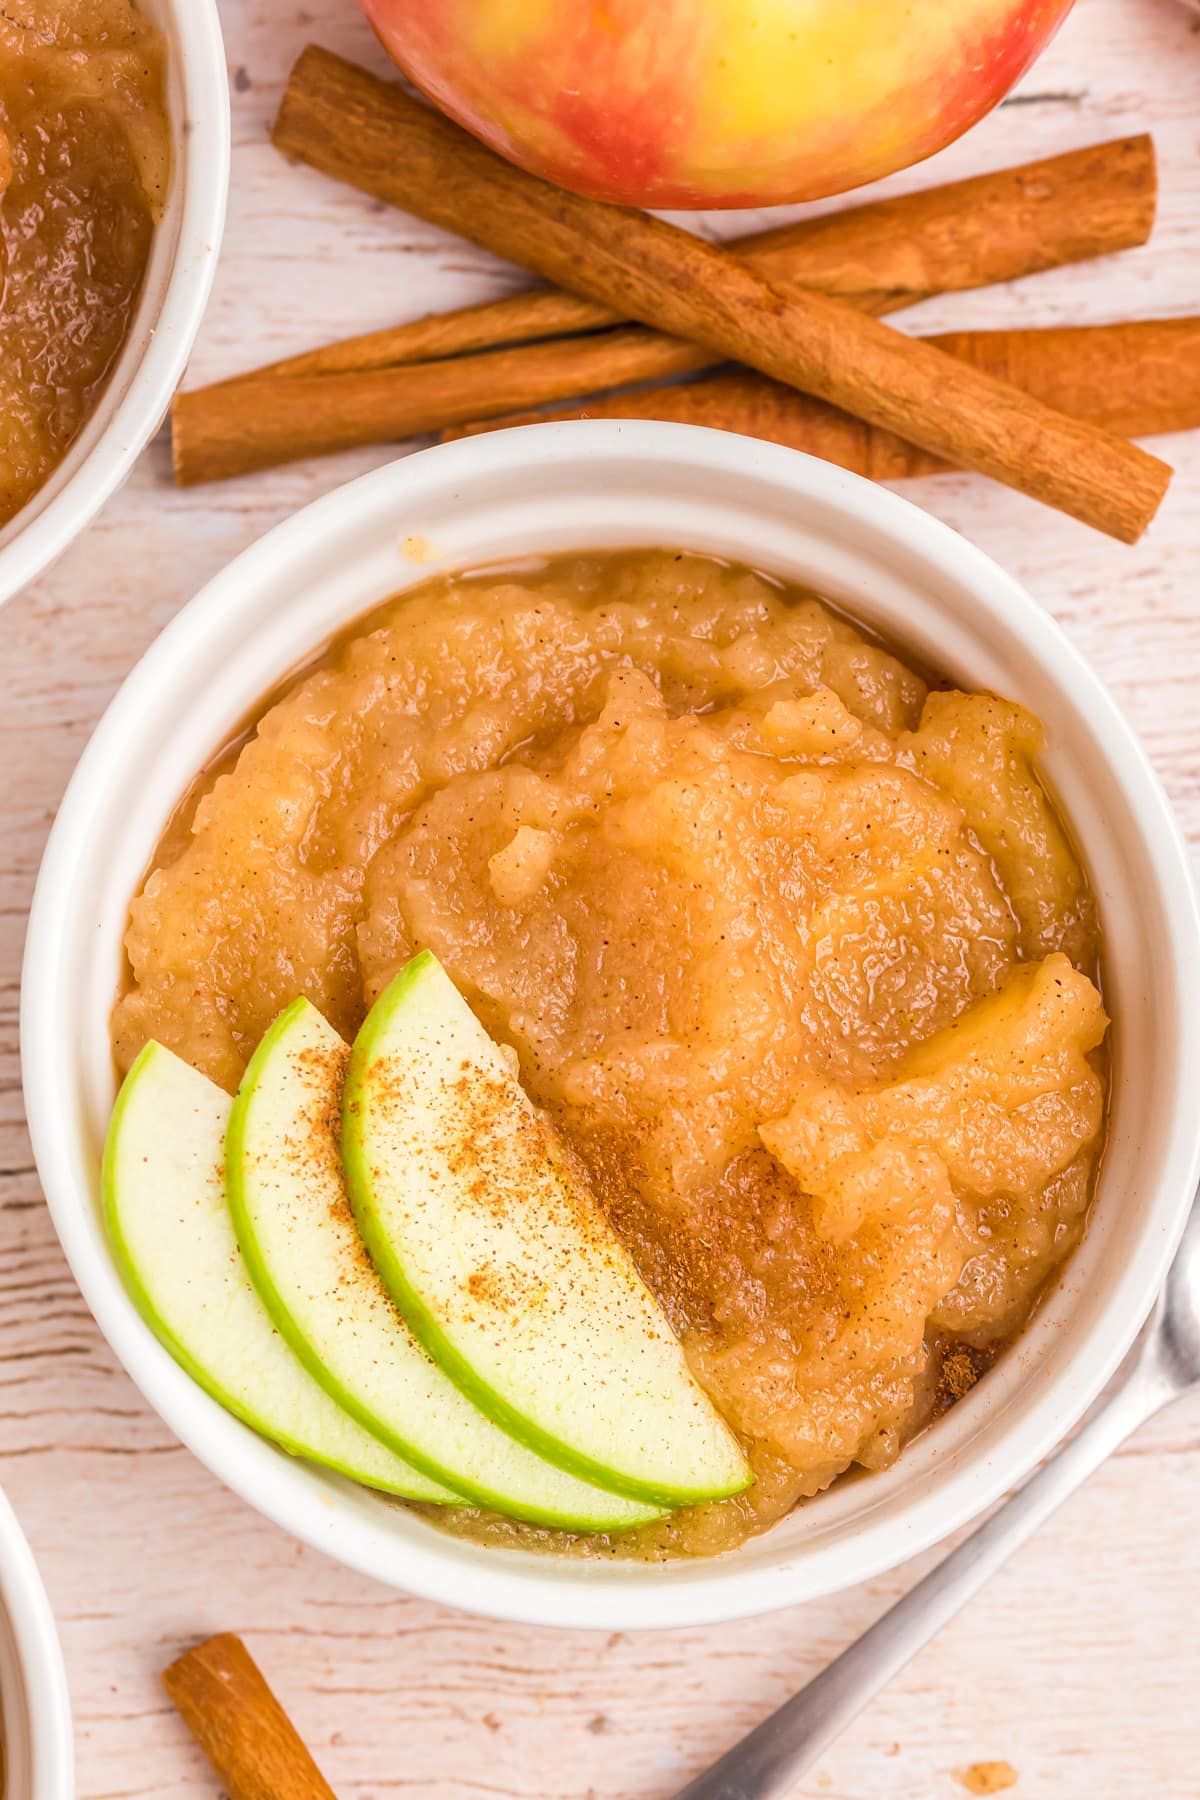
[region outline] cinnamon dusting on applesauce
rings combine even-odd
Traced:
[[[993,1364],[1000,1349],[999,1345],[980,1347],[951,1342],[941,1355],[933,1417],[942,1414],[965,1396]]]

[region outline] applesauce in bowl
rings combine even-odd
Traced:
[[[260,707],[239,739],[200,777],[167,830],[129,912],[126,981],[111,1024],[122,1072],[153,1037],[232,1092],[271,1019],[301,992],[346,1036],[415,951],[431,949],[491,1033],[519,1056],[523,1083],[583,1160],[606,1212],[683,1343],[694,1373],[743,1443],[756,1479],[743,1495],[674,1514],[619,1539],[570,1539],[462,1508],[436,1521],[485,1542],[661,1558],[731,1550],[851,1469],[889,1466],[909,1438],[965,1393],[1021,1328],[1083,1230],[1104,1133],[1106,1070],[1096,911],[1079,859],[1036,770],[1042,727],[1022,706],[950,686],[804,589],[712,556],[658,549],[570,554],[421,583],[353,627]]]
[[[18,113],[43,123],[32,150],[9,155],[14,169],[44,162],[57,206],[39,235],[36,207],[15,212],[14,186],[0,203],[0,233],[25,270],[25,298],[36,300],[37,258],[43,255],[54,273],[52,319],[69,320],[82,299],[83,317],[60,342],[38,339],[36,314],[22,310],[22,351],[0,370],[0,387],[9,417],[0,432],[0,501],[11,515],[0,527],[0,606],[21,591],[61,555],[121,486],[163,419],[196,337],[215,269],[223,229],[230,146],[228,76],[215,0],[12,0],[3,7],[6,56],[0,86],[10,116],[0,133],[10,138]],[[104,113],[106,123],[84,136],[78,163],[52,156],[57,135]],[[128,148],[97,157],[118,127]],[[35,393],[13,377],[21,368],[35,370]],[[0,343],[4,342],[6,307],[0,279]]]
[[[465,440],[400,460],[304,509],[235,560],[167,626],[114,699],[77,767],[52,829],[30,916],[21,997],[22,1071],[32,1142],[52,1218],[80,1288],[113,1352],[172,1431],[239,1497],[310,1546],[395,1589],[505,1620],[603,1630],[660,1629],[753,1616],[859,1583],[944,1539],[1022,1479],[1085,1413],[1128,1350],[1163,1281],[1200,1172],[1190,1099],[1200,1046],[1200,921],[1184,843],[1144,752],[1115,704],[1052,618],[987,556],[898,496],[795,453],[714,432],[653,423],[594,421],[534,427]],[[844,1477],[721,1555],[548,1555],[540,1537],[488,1544],[441,1529],[427,1516],[279,1450],[216,1400],[168,1351],[130,1294],[104,1224],[99,1166],[117,1089],[112,1036],[114,994],[129,987],[130,899],[194,840],[184,796],[211,787],[274,701],[368,630],[372,610],[445,570],[481,569],[529,580],[551,559],[656,544],[681,545],[730,567],[765,569],[789,590],[820,594],[917,672],[939,670],[951,690],[1004,695],[1044,722],[1038,765],[1088,873],[1101,926],[1105,1005],[1115,1019],[1103,1151],[1084,1230],[1014,1340],[972,1387],[968,1380],[991,1349],[945,1356],[931,1411],[964,1386],[970,1389],[888,1466]],[[311,878],[309,914],[333,896],[330,841],[302,830],[296,854]],[[294,816],[314,818],[314,788],[301,781],[263,814],[264,847]],[[180,1022],[208,929],[201,905],[196,956],[177,944]],[[401,775],[405,733],[424,711],[416,700],[398,723],[392,764]],[[327,930],[344,970],[357,970],[357,943]],[[379,847],[399,832],[404,805],[377,819]],[[225,1057],[231,1035],[211,1009],[204,1025]],[[293,975],[282,960],[272,978],[291,1000]],[[314,746],[325,728],[319,709],[308,723]],[[304,899],[282,921],[298,930]],[[270,724],[253,754],[269,756]]]

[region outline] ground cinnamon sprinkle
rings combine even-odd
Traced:
[[[548,1232],[561,1233],[565,1226],[591,1264],[624,1258],[604,1213],[597,1205],[584,1169],[560,1138],[550,1118],[529,1103],[515,1082],[465,1060],[458,1076],[448,1087],[440,1142],[448,1174],[455,1182],[461,1205],[525,1232],[539,1232],[539,1219],[544,1216]],[[524,1261],[490,1262],[465,1275],[466,1293],[478,1307],[516,1316],[546,1294],[544,1274]]]
[[[544,1167],[552,1148],[547,1126],[533,1110],[519,1101],[512,1083],[491,1075],[477,1066],[464,1061],[460,1075],[449,1087],[441,1142],[447,1167],[476,1207],[502,1219],[511,1209],[514,1182],[519,1171]],[[401,1080],[407,1087],[407,1077],[401,1073]]]
[[[470,1271],[466,1279],[466,1287],[471,1298],[480,1304],[501,1310],[512,1307],[514,1296],[500,1271],[492,1264]]]
[[[997,1348],[978,1349],[968,1345],[951,1343],[943,1354],[937,1385],[934,1416],[938,1416],[964,1397],[993,1363],[997,1354]]]
[[[305,1135],[305,1147],[297,1146],[302,1152],[300,1160],[319,1168],[331,1145],[340,1156],[342,1134],[341,1095],[350,1056],[349,1045],[321,1043],[301,1046],[294,1054],[296,1066],[314,1094],[332,1096],[323,1102],[305,1106],[296,1122]],[[339,1182],[330,1189],[329,1212],[337,1218],[350,1218],[349,1199]],[[369,1261],[363,1245],[361,1261]]]

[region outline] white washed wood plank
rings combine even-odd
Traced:
[[[16,995],[24,917],[47,824],[87,732],[133,659],[201,582],[283,516],[391,453],[368,451],[181,495],[172,491],[161,441],[92,531],[35,589],[0,614],[0,1078],[0,1475],[29,1528],[62,1625],[78,1722],[81,1799],[216,1795],[216,1783],[159,1690],[156,1673],[183,1644],[217,1629],[242,1629],[345,1800],[431,1795],[436,1800],[660,1800],[838,1651],[928,1564],[928,1558],[867,1588],[762,1622],[644,1637],[546,1633],[494,1625],[396,1596],[294,1544],[222,1489],[150,1414],[105,1347],[71,1281],[39,1197],[21,1117],[16,1054]],[[1200,1403],[1157,1420],[1080,1495],[829,1754],[800,1792],[808,1800],[954,1800],[954,1770],[987,1757],[1011,1760],[1035,1800],[1192,1800],[1197,1790],[1196,1497],[1200,1480]],[[384,64],[349,0],[221,0],[235,89],[235,187],[226,250],[191,377],[206,380],[321,339],[499,292],[518,278],[481,254],[280,161],[263,138],[289,63],[308,38]],[[891,192],[1151,125],[1163,159],[1163,207],[1152,247],[1092,268],[1057,271],[1002,292],[947,298],[910,315],[913,327],[1051,323],[1200,310],[1200,36],[1174,0],[1085,0],[1011,105],[929,166],[883,184]],[[1142,545],[1127,551],[973,477],[956,476],[908,490],[1025,580],[1101,671],[1143,736],[1195,843],[1200,844],[1200,444],[1176,438],[1163,446],[1180,471],[1163,515]],[[711,216],[696,223],[717,236],[750,226],[755,216]]]

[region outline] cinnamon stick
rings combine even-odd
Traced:
[[[1085,327],[949,333],[931,339],[942,351],[1006,379],[1061,411],[1133,438],[1200,427],[1200,317]],[[713,427],[779,443],[817,456],[875,480],[895,480],[945,471],[950,465],[901,438],[763,376],[741,371],[696,382],[595,398],[552,410],[514,413],[442,431],[445,440],[527,423],[580,418],[657,419]]]
[[[181,1656],[162,1674],[165,1689],[215,1769],[232,1800],[337,1800],[238,1636],[223,1633]]]
[[[658,218],[567,194],[510,165],[399,88],[327,52],[310,46],[292,73],[274,135],[279,147],[377,197],[423,216],[606,306],[751,366],[905,437],[932,454],[978,469],[1125,541],[1136,541],[1157,510],[1172,473],[1163,463],[1113,435],[1055,412],[1020,391],[822,294],[779,286],[748,263]]]
[[[314,455],[399,439],[488,415],[529,407],[642,379],[647,364],[645,331],[629,328],[587,337],[558,338],[487,353],[412,364],[395,370],[284,376],[270,372],[177,395],[172,414],[172,445],[176,480],[181,486],[216,480]],[[712,355],[678,340],[661,338],[654,373],[667,375],[710,366]]]
[[[351,337],[264,366],[217,385],[266,376],[314,375],[377,371],[515,344],[572,335],[615,322],[610,315],[590,301],[553,289],[539,288]]]
[[[874,314],[890,313],[939,294],[1003,283],[1048,269],[1145,244],[1155,218],[1157,181],[1153,140],[1146,134],[1106,142],[1018,166],[738,237],[727,245],[772,275],[819,289]],[[354,337],[268,365],[254,374],[331,374],[379,369],[591,330],[623,322],[596,302],[557,290],[537,289]],[[649,360],[637,379],[651,379],[665,371],[649,351],[656,334],[646,331]]]

